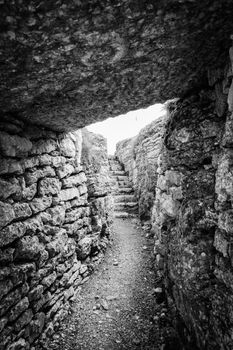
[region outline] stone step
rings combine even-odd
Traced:
[[[114,197],[114,201],[115,203],[130,202],[134,202],[134,201],[136,202],[137,200],[134,194],[128,194],[122,195],[122,194],[120,195],[115,195]]]
[[[125,177],[125,171],[123,170],[111,170],[110,172],[113,177],[121,175],[124,175]]]
[[[119,206],[128,207],[135,207],[136,205],[136,208],[138,204],[137,201],[132,201],[134,202],[121,202],[115,203],[115,207],[121,207]]]
[[[118,181],[129,181],[129,177],[127,175],[123,174],[124,175],[117,175],[113,177],[116,177]]]
[[[131,218],[136,217],[138,216],[132,213],[122,212],[115,212],[114,214],[115,218]]]
[[[119,182],[118,180],[118,185],[121,189],[122,187],[129,188],[131,185],[132,184],[128,181],[121,181]]]
[[[134,192],[132,188],[133,187],[118,187],[118,189],[117,189],[112,193],[117,194],[129,194],[133,192]]]
[[[115,172],[116,171],[123,171],[123,168],[121,164],[110,164],[110,166],[109,166],[111,171]]]
[[[128,212],[137,212],[138,208],[137,202],[130,202],[126,203],[115,203],[114,207],[114,211],[120,211],[124,210]]]

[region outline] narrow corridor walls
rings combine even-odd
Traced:
[[[87,186],[87,177],[81,165],[82,149],[82,135],[81,130],[68,133],[58,133],[34,126],[27,126],[16,118],[9,116],[0,123],[0,152],[1,156],[0,169],[0,349],[29,349],[43,345],[46,349],[46,341],[59,326],[59,321],[67,315],[70,303],[78,291],[79,287],[93,270],[106,248],[110,231],[110,219],[107,218],[108,214],[107,200],[104,196],[100,199],[90,200],[93,194]],[[91,168],[87,174],[88,178],[91,173]],[[90,151],[93,144],[89,143]],[[101,154],[106,150],[101,149]]]
[[[156,267],[160,269],[165,281],[165,287],[169,295],[168,300],[176,305],[178,312],[191,334],[195,338],[200,349],[232,349],[233,345],[233,308],[232,232],[232,191],[233,187],[232,158],[233,153],[232,144],[233,137],[232,128],[232,100],[233,96],[232,83],[232,47],[230,51],[231,60],[224,68],[208,71],[208,86],[172,104],[168,108],[169,119],[166,125],[166,131],[158,164],[158,179],[156,189],[156,197],[153,209],[152,222],[155,240]],[[189,337],[186,332],[185,337]]]

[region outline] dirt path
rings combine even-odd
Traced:
[[[129,220],[115,219],[112,247],[107,251],[104,261],[90,278],[82,287],[79,299],[75,304],[73,313],[63,325],[60,332],[55,337],[50,349],[65,350],[120,350],[127,349],[132,350],[136,349],[151,350],[165,349],[160,329],[163,316],[163,305],[157,305],[154,295],[155,279],[153,264],[153,239],[147,238],[145,232]]]

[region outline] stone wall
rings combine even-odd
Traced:
[[[136,139],[137,135],[136,137],[126,139],[119,141],[116,145],[116,151],[114,156],[118,158],[119,161],[123,164],[124,168],[124,169],[128,175],[131,182],[134,187],[136,183],[137,170],[135,164],[135,158],[134,160],[135,155],[133,149],[134,151],[134,146]]]
[[[155,197],[155,188],[157,180],[157,161],[162,143],[162,138],[164,131],[164,127],[166,116],[164,116],[154,121],[141,130],[139,134],[136,137],[118,142],[116,149],[116,156],[124,165],[125,169],[128,173],[138,199],[139,205],[139,214],[141,219],[146,220],[151,218],[151,211]]]
[[[107,148],[107,140],[101,135],[90,132],[86,129],[82,129],[82,153],[81,162],[87,178],[88,199],[91,211],[91,224],[94,232],[99,232],[102,237],[106,236],[109,237],[110,229],[113,219],[113,201],[110,175],[109,174],[109,168]]]
[[[232,68],[233,58],[232,47],[230,51],[231,61],[224,69],[217,69],[208,72],[208,87],[179,101],[170,109],[162,151],[159,159],[158,178],[155,204],[153,210],[153,227],[156,240],[155,244],[156,264],[165,279],[165,286],[168,292],[170,303],[174,302],[179,313],[189,331],[194,337],[200,349],[233,349],[233,294],[232,239],[233,209],[232,205],[233,173],[233,130],[232,125],[233,97]]]
[[[59,320],[67,315],[70,303],[78,292],[80,285],[86,280],[105,249],[109,232],[108,221],[104,218],[99,221],[99,216],[107,216],[105,197],[102,203],[89,203],[85,172],[80,165],[82,137],[81,131],[64,134],[60,134],[35,127],[26,125],[12,116],[7,116],[6,120],[2,118],[0,126],[0,349],[36,349],[43,345],[46,350],[46,339],[52,335],[59,325]]]

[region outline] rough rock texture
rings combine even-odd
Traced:
[[[116,155],[129,173],[129,177],[135,190],[138,199],[139,209],[139,215],[142,220],[150,219],[151,215],[151,211],[155,197],[155,188],[157,180],[157,162],[162,143],[162,137],[164,132],[165,116],[164,116],[154,121],[140,131],[139,135],[131,139],[124,140],[119,142],[116,147]]]
[[[136,198],[132,187],[127,174],[123,169],[124,167],[120,161],[113,156],[109,156],[109,164],[111,183],[113,197],[114,205],[114,218],[132,218],[138,216],[138,203]]]
[[[109,167],[107,149],[107,141],[103,136],[90,132],[86,129],[82,129],[82,153],[81,162],[87,177],[88,200],[89,202],[92,218],[91,222],[93,231],[99,233],[101,237],[109,236],[111,226],[113,218],[113,201],[111,183],[109,171]]]
[[[94,205],[88,198],[87,178],[80,164],[82,136],[81,131],[63,134],[59,134],[32,126],[26,126],[22,123],[12,118],[0,123],[0,349],[31,349],[47,339],[58,327],[60,319],[66,317],[70,303],[77,293],[79,284],[83,283],[103,254],[108,242],[107,238],[110,232],[107,217],[108,210],[106,198]]]
[[[119,160],[123,165],[125,170],[128,174],[131,182],[133,183],[131,184],[135,184],[136,182],[137,171],[135,165],[135,161],[134,156],[135,158],[134,149],[134,145],[136,141],[137,137],[137,136],[130,138],[120,141],[116,144],[116,148],[115,157],[119,159]]]
[[[2,0],[0,4],[0,20],[1,32],[0,41],[1,64],[0,73],[0,109],[5,113],[17,113],[18,117],[57,130],[69,130],[84,126],[94,121],[117,115],[161,101],[183,95],[188,90],[198,88],[206,83],[207,68],[218,66],[226,58],[232,29],[232,0],[205,0],[201,1],[183,0],[161,0],[157,1],[145,0],[120,0],[116,1],[104,0],[41,1],[29,0]]]
[[[232,122],[232,70],[233,56],[231,47],[230,51],[231,61],[223,71],[209,71],[209,88],[169,106],[169,119],[166,126],[166,134],[159,162],[155,204],[153,210],[153,227],[156,239],[155,250],[157,265],[165,279],[165,285],[188,329],[195,338],[200,349],[233,349],[232,335],[233,327],[233,308],[232,239],[232,146],[233,133]],[[229,111],[227,113],[227,99]]]

